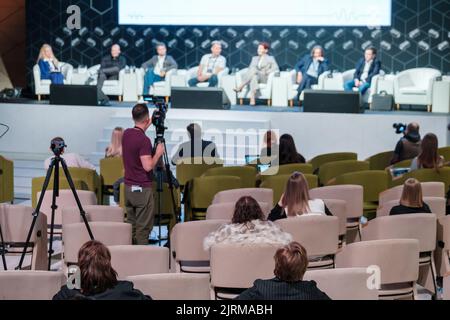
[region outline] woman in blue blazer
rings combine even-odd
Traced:
[[[51,84],[64,84],[64,77],[61,71],[61,67],[59,62],[54,55],[51,46],[47,44],[45,44],[41,47],[38,59],[38,65],[40,69],[41,80],[51,80]]]

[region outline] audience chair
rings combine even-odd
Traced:
[[[429,205],[431,211],[439,218],[446,216],[446,206],[447,202],[446,198],[432,197],[423,197],[423,201]],[[385,203],[377,209],[377,217],[389,216],[391,209],[395,206],[399,205],[400,201],[398,200],[393,200]]]
[[[82,207],[86,213],[86,216],[89,222],[124,222],[124,214],[123,210],[119,207],[108,206],[94,205],[87,205]],[[72,206],[70,207],[66,207],[62,209],[62,226],[69,224],[78,223],[84,222],[80,214],[78,206]]]
[[[222,203],[212,204],[208,207],[206,215],[206,220],[226,220],[231,221],[234,213],[236,202],[220,202]],[[264,215],[265,215],[266,219],[272,209],[272,202],[267,203],[265,202],[258,202]]]
[[[41,191],[44,183],[45,177],[37,177],[32,179],[32,196],[31,194],[32,202],[32,207],[35,208],[38,202],[37,193]],[[78,179],[72,179],[76,190],[84,190],[89,191],[87,184],[85,182]],[[63,190],[70,190],[68,182],[64,175],[62,176],[60,175],[59,183],[59,187],[60,191]],[[53,190],[53,176],[52,176],[49,183],[47,190]]]
[[[169,249],[164,247],[135,245],[119,245],[107,247],[111,253],[111,263],[113,268],[118,274],[118,279],[125,279],[126,277],[140,275],[165,273],[169,273]]]
[[[176,177],[182,187],[186,185],[188,181],[201,176],[208,170],[212,168],[219,167],[223,167],[223,163],[220,159],[216,158],[203,158],[183,158],[178,161],[176,167]]]
[[[13,203],[14,197],[14,166],[13,161],[9,160],[4,157],[0,155],[0,203],[4,202],[8,202]]]
[[[450,256],[449,252],[450,248],[450,216],[446,216],[444,217],[438,218],[437,229],[437,238],[438,244],[437,248],[435,252],[435,257],[437,276],[442,277],[446,275],[450,270]]]
[[[313,167],[313,171],[314,173],[318,173],[319,168],[324,164],[330,162],[338,161],[351,160],[357,160],[357,154],[355,153],[346,152],[343,152],[339,153],[332,153],[319,155],[310,160],[309,162]]]
[[[226,203],[231,202],[237,202],[241,197],[246,196],[252,196],[255,200],[259,202],[272,204],[273,200],[273,189],[255,188],[243,188],[241,189],[237,189],[222,191],[216,194],[213,199],[212,204]]]
[[[115,182],[124,176],[124,170],[122,157],[111,157],[109,158],[105,158],[100,160],[100,173],[102,189],[102,195],[113,195],[113,186]]]
[[[323,199],[323,200],[330,211],[333,215],[339,219],[339,238],[343,239],[346,235],[347,229],[347,205],[346,201],[337,199]]]
[[[393,181],[392,186],[403,185],[406,180],[410,178],[414,178],[421,182],[443,182],[445,185],[445,192],[449,191],[450,181],[450,167],[444,167],[439,169],[439,172],[433,169],[423,169],[415,170],[411,172],[405,174],[399,179]]]
[[[445,198],[445,184],[442,182],[421,182],[422,194],[423,197],[436,197]],[[397,186],[382,192],[379,196],[379,206],[382,207],[386,203],[390,201],[395,200],[399,201],[401,197],[403,190],[403,185]]]
[[[235,166],[231,167],[219,167],[208,169],[203,175],[203,177],[216,176],[235,176],[240,178],[241,182],[241,188],[255,188],[256,184],[256,178],[257,172],[256,168],[248,166]]]
[[[211,300],[210,285],[210,278],[209,274],[193,274],[179,273],[175,274],[165,273],[163,274],[158,274],[142,275],[127,277],[126,280],[133,282],[135,288],[147,295],[151,296],[153,300]]]
[[[321,185],[326,185],[334,178],[343,174],[354,172],[365,171],[369,170],[370,166],[368,162],[363,161],[351,160],[345,160],[341,161],[330,162],[326,163],[319,168],[319,181]]]
[[[416,292],[416,283],[419,273],[419,242],[415,239],[391,239],[387,240],[364,241],[350,244],[344,247],[342,251],[337,254],[336,259],[336,268],[348,268],[359,267],[366,268],[374,278],[373,284],[375,285],[379,276],[380,284],[380,288],[378,293],[380,299],[414,299]]]
[[[390,163],[394,155],[394,151],[386,151],[388,152],[383,152],[372,156],[365,160],[365,161],[369,162],[369,169],[372,170],[384,170],[388,167],[389,167],[391,163]]]
[[[443,156],[446,161],[446,162],[450,161],[450,147],[441,147],[443,148],[439,148],[438,151],[439,155]]]

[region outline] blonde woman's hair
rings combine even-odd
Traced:
[[[295,216],[310,212],[309,201],[310,199],[308,182],[303,174],[299,172],[296,172],[292,174],[287,183],[282,201],[282,206],[286,212],[287,216]]]
[[[403,190],[400,202],[400,204],[404,206],[416,208],[420,208],[423,207],[423,200],[421,183],[416,179],[412,178],[406,180],[403,187]]]
[[[40,47],[39,55],[37,61],[38,62],[40,61],[38,60],[44,59],[46,58],[44,54],[45,49],[47,49],[47,48],[51,50],[53,57],[53,62],[57,68],[58,64],[59,66],[59,62],[54,55],[52,48],[49,44],[43,44],[41,48]]]
[[[121,157],[122,155],[122,146],[123,128],[121,127],[116,127],[113,131],[111,137],[111,141],[109,145],[106,150],[106,157]]]

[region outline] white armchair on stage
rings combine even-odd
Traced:
[[[198,69],[200,67],[197,66],[189,69],[186,74],[186,86],[189,86],[188,83],[190,79],[195,78],[197,77]],[[229,74],[229,68],[226,68],[217,74],[218,78],[218,87],[221,88],[222,86],[222,77]],[[197,87],[204,88],[209,86],[208,82],[197,83]]]
[[[39,66],[36,64],[33,68],[33,72],[35,88],[35,93],[38,97],[39,102],[41,99],[41,95],[50,95],[50,90],[51,80],[41,80],[41,74]],[[61,71],[64,77],[64,84],[71,84],[73,71],[73,66],[67,63],[60,62],[61,66]]]
[[[286,79],[286,81],[274,81],[273,88],[273,96],[276,96],[277,98],[273,97],[274,103],[275,106],[275,100],[279,100],[278,97],[281,99],[281,91],[284,95],[284,92],[287,88],[287,95],[284,103],[280,105],[281,101],[276,105],[283,106],[287,106],[286,103],[289,102],[289,106],[293,106],[295,99],[298,93],[298,89],[299,85],[296,81],[297,81],[297,73],[295,69],[294,70],[281,72],[280,75],[281,79]],[[311,89],[316,90],[320,90],[324,88],[325,76],[329,72],[326,72],[319,77],[317,85],[313,85]],[[303,91],[300,96],[300,100],[304,101],[303,100]]]
[[[267,83],[259,83],[259,89],[257,90],[256,97],[258,99],[263,99],[268,101],[268,105],[270,106],[272,101],[272,96],[273,80],[275,75],[275,71],[269,74]],[[237,96],[241,105],[243,104],[243,99],[250,98],[250,93],[249,86],[246,86]],[[236,86],[238,87],[243,83],[242,79],[244,74],[248,72],[248,68],[245,68],[236,73]]]
[[[432,99],[433,85],[437,77],[441,76],[441,72],[435,69],[427,68],[416,68],[401,72],[397,75],[394,81],[394,91],[395,101],[398,110],[401,104],[418,105],[426,105],[429,112],[431,111],[432,105]]]
[[[121,101],[123,96],[124,90],[124,79],[125,69],[122,69],[119,73],[119,75],[118,80],[106,80],[104,83],[102,90],[106,96],[117,96],[119,100],[120,101]],[[94,80],[93,85],[97,85],[97,82],[98,72],[100,69],[101,65],[96,65],[88,69],[89,74],[93,75],[95,78],[95,82]]]
[[[154,83],[150,88],[148,94],[160,97],[165,97],[167,101],[171,95],[171,91],[172,81],[173,76],[177,75],[177,69],[172,69],[167,72],[164,81],[159,81]],[[143,91],[145,71],[141,68],[136,70],[137,76],[137,80],[138,96],[142,95]]]

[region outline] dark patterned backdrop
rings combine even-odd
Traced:
[[[27,0],[27,60],[28,80],[31,84],[31,71],[41,45],[46,42],[52,45],[58,58],[75,66],[82,65],[92,66],[99,63],[102,56],[108,53],[110,46],[114,43],[119,43],[130,65],[139,65],[153,54],[154,42],[163,41],[168,45],[170,54],[174,56],[181,68],[191,67],[197,64],[202,54],[208,51],[212,40],[221,40],[230,66],[240,68],[246,66],[255,52],[258,41],[269,41],[272,45],[272,52],[282,68],[292,68],[300,55],[306,54],[313,45],[318,44],[324,45],[334,70],[345,70],[353,68],[356,61],[361,55],[361,50],[370,45],[378,47],[384,70],[392,72],[415,67],[434,67],[446,73],[450,71],[450,0],[393,0],[393,26],[379,29],[374,28],[352,27],[341,28],[337,27],[199,27],[118,26],[117,0]],[[82,29],[72,31],[66,28],[66,8],[73,3],[81,8],[82,18]]]

